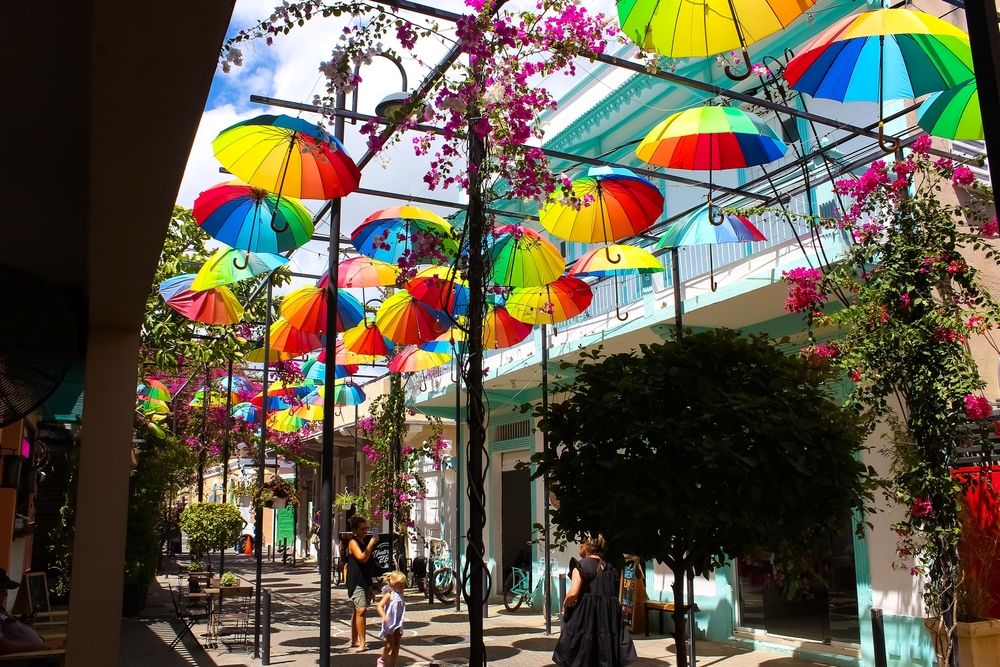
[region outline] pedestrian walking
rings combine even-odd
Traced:
[[[377,667],[396,667],[401,640],[405,609],[405,603],[403,595],[407,582],[407,577],[403,572],[394,571],[382,576],[386,585],[382,589],[382,597],[376,606],[376,610],[382,620],[382,628],[380,636],[385,642],[382,653],[377,663]]]
[[[562,614],[562,627],[553,655],[553,661],[561,667],[621,667],[635,661],[637,657],[631,634],[623,621],[617,596],[618,570],[604,561],[605,541],[602,535],[585,534],[579,547],[581,559],[577,567],[571,571],[572,583],[563,603]]]
[[[368,523],[362,516],[355,516],[352,520],[352,529],[354,534],[348,545],[347,570],[347,586],[349,596],[354,606],[351,628],[351,646],[362,652],[366,650],[366,613],[373,599],[371,582],[366,565],[376,544],[376,537],[368,537]]]

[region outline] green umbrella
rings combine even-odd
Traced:
[[[971,79],[950,89],[933,94],[926,99],[918,111],[918,125],[932,135],[943,138],[963,140],[983,140],[984,134],[980,103],[975,79]]]
[[[512,287],[539,287],[553,282],[563,274],[565,267],[565,260],[554,245],[534,230],[518,225],[507,225],[496,228],[488,242],[488,253],[492,262],[491,276],[495,284]]]

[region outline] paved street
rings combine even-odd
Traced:
[[[143,618],[123,622],[122,665],[139,665],[152,667],[189,665],[210,666],[261,665],[261,661],[238,647],[201,647],[189,637],[179,649],[167,649],[181,625],[173,620],[173,609],[167,588],[187,584],[178,575],[164,575],[153,585]],[[316,665],[318,654],[318,627],[319,577],[314,564],[301,564],[295,568],[267,562],[264,567],[264,586],[272,591],[271,665]],[[468,652],[468,615],[440,604],[429,605],[425,597],[414,590],[407,591],[407,613],[400,665],[467,664]],[[528,611],[508,612],[499,604],[490,607],[484,633],[490,665],[528,667],[549,665],[558,630],[556,621],[553,636],[545,636],[542,615]],[[368,651],[360,654],[349,648],[349,602],[343,587],[334,589],[333,664],[345,667],[374,665],[381,648],[375,611],[370,612]],[[777,654],[754,652],[716,643],[698,642],[699,665],[725,667],[804,667],[813,663]],[[676,665],[672,639],[655,636],[648,637],[635,637],[640,660],[633,664],[643,667]],[[227,556],[226,569],[253,583],[253,561],[243,556]],[[198,640],[206,641],[204,623],[194,629]]]

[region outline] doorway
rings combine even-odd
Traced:
[[[531,546],[532,532],[530,471],[526,469],[515,469],[516,461],[520,458],[504,454],[501,476],[501,561],[500,566],[501,576],[498,582],[498,590],[502,590],[502,583],[506,578],[512,567],[518,567],[531,572]]]

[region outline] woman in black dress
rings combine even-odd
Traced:
[[[585,535],[580,545],[581,560],[577,568],[572,569],[572,585],[564,601],[562,612],[562,628],[553,655],[553,662],[562,667],[617,667],[629,664],[637,658],[630,633],[623,622],[617,597],[618,571],[604,560],[605,542],[603,536]]]

